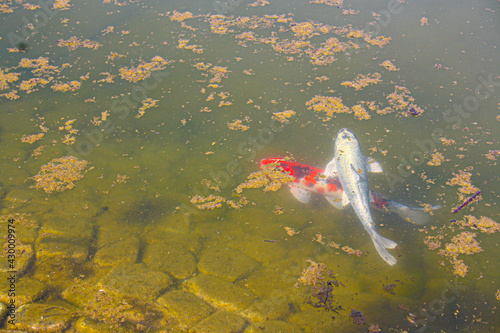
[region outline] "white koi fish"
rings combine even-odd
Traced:
[[[393,249],[397,246],[397,243],[380,235],[376,232],[375,227],[370,211],[370,194],[367,176],[367,172],[382,172],[381,165],[371,158],[363,155],[360,145],[355,135],[350,131],[346,129],[341,129],[335,140],[335,147],[334,158],[327,166],[325,170],[325,175],[331,177],[338,176],[339,180],[343,187],[342,206],[351,204],[366,230],[371,237],[376,248],[381,257],[392,267],[398,260],[386,250]]]

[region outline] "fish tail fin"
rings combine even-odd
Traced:
[[[430,219],[430,215],[429,211],[424,208],[411,208],[406,206],[400,205],[403,207],[398,207],[396,213],[403,219],[410,222],[418,225],[422,225],[427,223]],[[442,207],[438,205],[436,206],[432,206],[430,210],[436,210]]]
[[[397,260],[394,256],[391,255],[387,250],[387,248],[392,249],[396,247],[397,243],[380,235],[376,233],[372,234],[372,239],[377,250],[379,254],[388,264],[392,266],[396,264]]]
[[[428,212],[442,208],[440,205],[433,206],[429,209],[421,208],[415,208],[409,207],[398,202],[388,199],[380,194],[372,193],[372,199],[375,203],[376,198],[381,198],[385,200],[385,204],[384,208],[390,212],[398,214],[402,219],[418,225],[422,225],[428,222],[430,219],[431,214]],[[377,208],[376,204],[374,207]]]

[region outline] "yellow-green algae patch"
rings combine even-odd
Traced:
[[[479,253],[484,251],[477,239],[476,241],[477,233],[469,231],[462,231],[469,229],[475,231],[479,231],[486,234],[490,234],[500,231],[500,224],[488,217],[484,216],[477,218],[471,215],[467,215],[461,220],[452,220],[449,225],[445,225],[438,229],[437,227],[431,227],[430,230],[437,230],[437,234],[432,234],[425,237],[424,242],[431,251],[439,249],[438,255],[442,257],[447,258],[453,269],[453,275],[461,277],[465,277],[469,271],[469,266],[466,265],[467,260],[459,259],[459,255],[470,255]],[[468,179],[468,175],[457,175],[456,179],[459,184],[463,185],[467,188],[472,185],[467,181],[463,182],[462,176]],[[450,242],[446,243],[447,234],[448,230],[454,233],[457,227],[461,232],[451,237]],[[441,261],[439,266],[445,266],[445,262]],[[428,229],[419,230],[429,233]],[[445,243],[444,249],[441,247]],[[432,264],[431,260],[428,264]]]

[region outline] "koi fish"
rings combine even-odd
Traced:
[[[287,183],[293,196],[299,201],[303,203],[308,203],[311,199],[313,193],[323,195],[326,200],[338,209],[343,209],[342,200],[343,188],[337,176],[329,177],[324,174],[324,170],[320,168],[304,164],[281,157],[263,159],[260,163],[262,168],[270,165],[274,165],[282,172],[292,176],[293,180]],[[420,225],[427,223],[431,217],[424,208],[412,208],[394,201],[379,193],[370,190],[370,203],[371,207],[384,212],[389,212],[397,214],[406,221]],[[432,206],[432,210],[440,208],[440,206]]]
[[[338,175],[339,180],[344,190],[342,196],[342,207],[351,204],[365,229],[371,237],[376,249],[382,258],[392,267],[398,260],[386,250],[393,249],[397,246],[397,243],[378,234],[375,229],[375,224],[370,213],[369,194],[369,187],[368,183],[367,172],[382,172],[381,166],[374,160],[363,155],[360,145],[355,135],[350,131],[346,129],[341,129],[335,140],[335,151],[333,160],[327,166],[325,170],[325,175],[329,176]]]

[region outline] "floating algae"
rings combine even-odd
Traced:
[[[307,261],[310,266],[306,268],[302,271],[302,275],[299,278],[298,283],[299,283],[305,286],[313,286],[317,285],[320,281],[324,280],[324,273],[327,268],[325,264],[321,263],[317,263],[309,259]]]
[[[350,109],[343,104],[341,98],[337,97],[333,97],[317,95],[306,102],[306,106],[308,106],[308,109],[312,109],[316,112],[323,112],[327,115],[323,119],[323,121],[328,121],[337,113],[351,113]]]
[[[386,60],[379,64],[379,65],[385,68],[389,71],[399,71],[400,69],[395,66],[390,60]]]
[[[382,82],[381,78],[381,74],[376,72],[376,73],[371,74],[371,73],[365,75],[361,74],[358,74],[355,80],[351,81],[345,81],[341,83],[341,85],[354,88],[356,90],[360,90],[370,85],[376,84]]]
[[[464,220],[459,220],[452,223],[459,225],[463,228],[468,227],[475,230],[479,230],[485,233],[491,234],[500,231],[500,223],[495,222],[495,221],[488,217],[484,216],[477,218],[471,215],[466,215]]]
[[[449,180],[445,185],[454,186],[460,186],[458,193],[459,197],[459,201],[464,201],[467,197],[467,196],[475,193],[480,190],[476,186],[472,185],[471,178],[473,173],[467,172],[470,168],[465,169],[467,170],[460,170],[459,173],[453,173],[454,177]]]
[[[65,191],[74,187],[74,183],[83,177],[84,171],[88,163],[86,160],[80,160],[73,156],[67,156],[54,159],[47,164],[42,166],[38,174],[29,178],[35,180],[36,184],[31,187],[42,189],[48,193]]]

